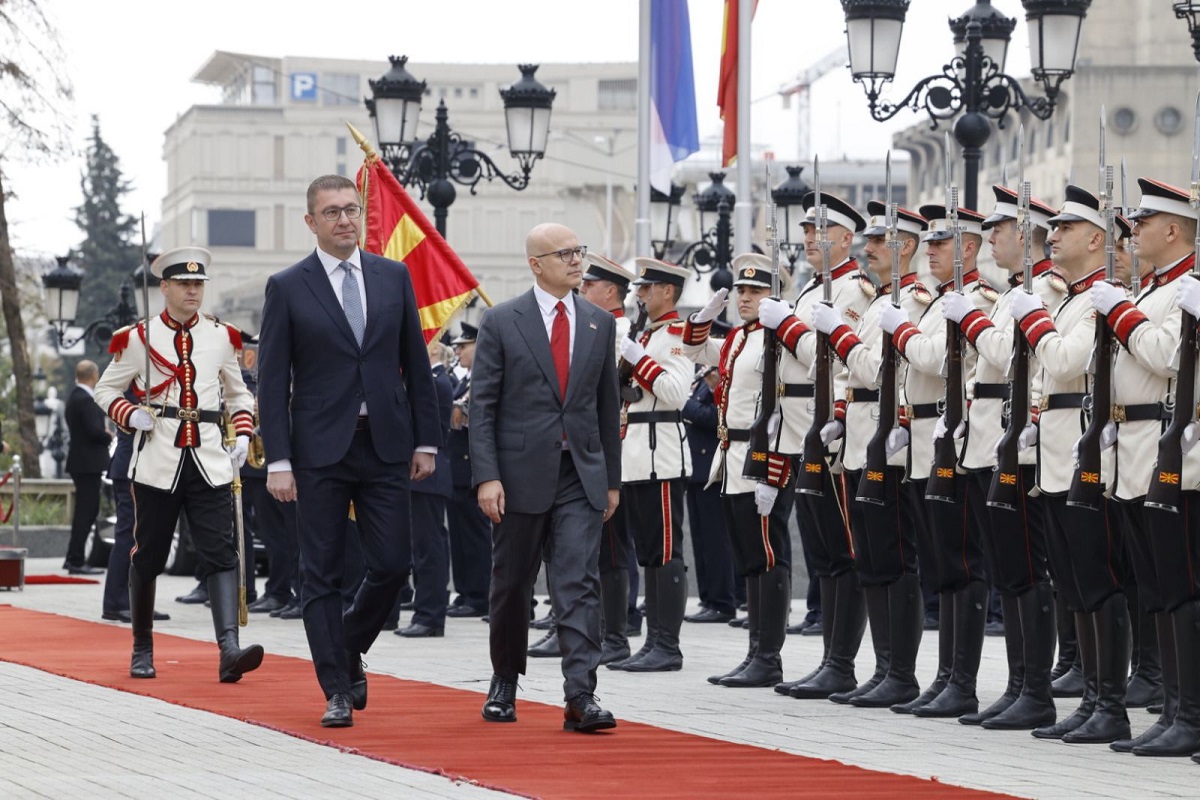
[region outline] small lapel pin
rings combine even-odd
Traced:
[[[597,327],[596,323],[592,322],[593,323],[589,323],[589,327],[594,330],[598,328]]]

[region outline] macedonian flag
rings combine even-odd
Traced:
[[[477,292],[490,305],[479,286],[479,282],[436,229],[382,161],[368,141],[352,126],[348,125],[355,139],[367,155],[357,175],[357,184],[366,216],[360,244],[364,250],[407,264],[411,276],[426,344],[437,337],[450,318]]]

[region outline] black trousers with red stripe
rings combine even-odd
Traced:
[[[1200,491],[1181,491],[1179,512],[1175,513],[1146,507],[1145,516],[1163,610],[1174,613],[1182,604],[1200,598]]]
[[[1149,613],[1162,612],[1164,608],[1162,593],[1159,585],[1152,544],[1147,521],[1147,512],[1154,510],[1145,508],[1141,499],[1134,501],[1114,501],[1123,533],[1126,561],[1129,567],[1127,575],[1136,587],[1139,607]],[[1172,520],[1163,520],[1168,526]],[[1177,516],[1169,512],[1164,512],[1172,517]]]
[[[920,525],[915,532],[918,571],[925,596],[936,596],[941,582],[937,540],[929,514],[928,502],[925,498],[927,479],[910,479],[902,485],[901,492],[905,495],[907,502],[921,508]]]
[[[856,490],[857,484],[848,484],[845,473],[834,475],[826,468],[823,486],[823,495],[795,494],[800,523],[800,534],[807,556],[811,558],[812,571],[818,577],[835,577],[854,569],[853,537],[850,528],[851,522],[846,500],[848,493]]]
[[[1044,496],[1048,553],[1056,587],[1071,611],[1092,612],[1101,606],[1108,597],[1123,590],[1127,568],[1118,511],[1107,499],[1101,511],[1067,505],[1064,495]]]
[[[911,493],[904,491],[903,477],[904,469],[900,467],[886,467],[884,476],[886,505],[854,501],[853,496],[861,476],[861,470],[846,470],[846,485],[851,492],[850,508],[852,529],[854,540],[854,565],[862,586],[883,586],[893,583],[905,575],[918,573],[916,532],[923,523],[923,505],[917,502]]]
[[[135,506],[134,541],[131,562],[144,580],[160,575],[165,567],[181,511],[186,513],[193,546],[200,559],[200,578],[237,568],[238,561],[234,535],[233,505],[230,483],[215,487],[209,485],[201,475],[190,454],[184,454],[176,491],[168,492],[134,482],[132,486]]]
[[[682,540],[684,495],[686,484],[686,477],[665,481],[650,481],[624,484],[622,488],[622,504],[626,509],[626,523],[633,539],[638,564],[644,567],[659,567],[671,560],[683,560]]]
[[[602,525],[599,561],[599,573],[606,573],[619,570],[628,570],[630,566],[630,548],[627,524],[627,512],[625,508],[628,496],[622,486],[618,510]]]
[[[769,516],[763,517],[757,513],[754,492],[723,495],[723,507],[726,525],[732,546],[735,571],[740,578],[759,575],[778,566],[790,569],[789,551],[785,549],[785,542],[788,537],[788,522],[795,496],[790,482],[778,494]]]
[[[969,475],[957,474],[955,481],[955,503],[932,500],[924,501],[934,535],[937,582],[930,587],[936,592],[957,591],[964,588],[972,581],[989,581],[984,554],[983,529],[973,512],[971,500],[968,495]]]
[[[968,506],[983,534],[993,584],[1001,594],[1013,596],[1021,595],[1035,585],[1048,582],[1049,576],[1046,547],[1045,514],[1042,508],[1043,498],[1027,496],[1034,483],[1035,466],[1021,466],[1017,477],[1022,507],[1014,510],[988,506],[986,502],[993,474],[991,470],[972,472],[965,476],[968,487]]]

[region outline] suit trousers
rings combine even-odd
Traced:
[[[732,563],[733,559],[730,541],[725,528],[720,491],[716,486],[705,489],[702,483],[690,483],[686,492],[687,512],[690,536],[693,543],[693,561],[700,600],[703,605],[717,611],[733,614],[737,606],[735,597],[737,580]]]
[[[993,471],[976,471],[962,477],[968,482],[968,505],[983,536],[989,558],[991,579],[997,591],[1007,596],[1019,596],[1036,585],[1049,582],[1046,542],[1045,514],[1042,509],[1043,497],[1030,497],[1028,493],[1033,486],[1035,466],[1020,466],[1017,474],[1021,508],[1014,510],[988,506],[986,502],[992,479]]]
[[[70,536],[65,557],[65,566],[76,567],[84,565],[85,553],[87,538],[99,514],[101,482],[101,473],[72,473],[71,478],[74,484],[75,491],[74,508]]]
[[[886,506],[850,499],[850,506],[855,548],[854,564],[862,586],[886,586],[909,574],[917,574],[916,532],[924,523],[923,504],[915,502],[913,494],[904,490],[903,468],[888,466],[884,472]],[[846,487],[857,487],[861,478],[861,470],[846,470]]]
[[[507,512],[493,529],[493,558],[489,609],[491,658],[494,674],[511,681],[526,671],[530,598],[541,558],[545,560],[551,605],[556,615],[565,698],[594,693],[601,648],[600,583],[598,565],[603,512],[591,506],[569,451],[561,456],[555,497],[551,508],[543,513]]]
[[[446,498],[439,495],[413,491],[411,495],[412,505],[412,545],[414,596],[414,610],[412,622],[436,628],[444,628],[448,601],[449,559],[449,543],[446,525]]]
[[[1064,495],[1044,496],[1045,503],[1048,552],[1056,586],[1071,611],[1095,612],[1113,593],[1122,592],[1126,574],[1123,539],[1115,504],[1105,500],[1101,511],[1067,505]]]
[[[846,502],[848,485],[844,474],[833,475],[827,468],[824,472],[823,495],[796,494],[795,502],[799,510],[800,534],[806,557],[810,559],[813,574],[817,577],[835,577],[854,569],[853,545],[848,508]]]
[[[233,534],[233,506],[230,485],[210,486],[201,475],[191,455],[185,452],[175,492],[165,491],[134,482],[133,489],[135,506],[134,541],[131,560],[144,580],[158,576],[164,569],[181,511],[186,514],[193,545],[199,559],[197,577],[203,581],[209,575],[236,569],[238,563]]]
[[[375,641],[404,584],[411,564],[410,531],[409,463],[386,463],[377,456],[369,430],[357,430],[342,460],[326,467],[295,470],[304,625],[318,680],[327,698],[336,693],[349,694],[350,680],[344,651],[366,653]],[[349,607],[343,614],[342,592],[348,577],[345,573],[349,505],[354,501],[356,525],[366,571]]]
[[[133,529],[135,512],[131,481],[116,477],[112,482],[112,486],[116,510],[114,532],[114,541],[109,557],[105,579],[102,607],[103,612],[113,614],[129,610],[128,577],[131,551],[133,546]]]
[[[491,568],[492,546],[492,524],[479,507],[473,492],[469,487],[455,486],[453,500],[448,509],[450,559],[454,589],[463,599],[464,603],[478,609],[487,608]]]

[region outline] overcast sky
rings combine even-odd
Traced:
[[[148,229],[156,225],[167,176],[162,156],[163,132],[189,105],[219,101],[214,88],[191,83],[191,77],[216,49],[281,58],[288,55],[379,60],[382,75],[388,54],[406,54],[415,62],[501,62],[634,61],[637,57],[638,0],[396,0],[356,3],[249,0],[209,0],[191,5],[163,0],[41,0],[60,33],[75,91],[72,117],[77,151],[54,166],[31,169],[8,163],[9,189],[20,196],[7,208],[13,244],[19,254],[48,255],[63,253],[83,238],[72,217],[81,199],[79,182],[92,114],[99,115],[102,133],[134,188],[124,203],[126,213],[146,213]],[[753,140],[771,147],[781,161],[796,157],[798,121],[794,107],[785,111],[776,90],[833,49],[845,47],[844,20],[839,0],[760,0],[753,32]],[[871,120],[862,90],[843,68],[821,78],[812,91],[813,150],[823,158],[883,158],[893,130],[928,119],[904,110],[888,125]],[[917,79],[938,72],[952,54],[952,38],[945,21],[972,6],[971,0],[913,0],[905,27],[897,79],[885,97],[899,101]],[[719,0],[690,0],[697,107],[702,137],[719,134],[721,125],[715,103],[723,3]],[[1027,35],[1020,0],[993,0],[997,9],[1020,19],[1011,44],[1006,72],[1020,77],[1028,73]]]

